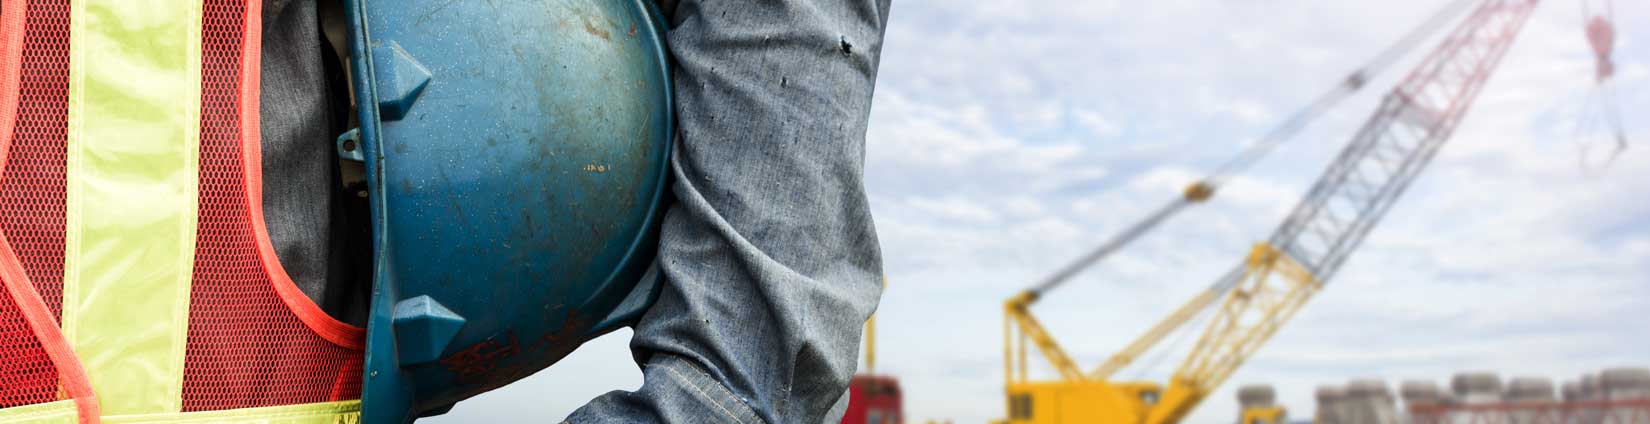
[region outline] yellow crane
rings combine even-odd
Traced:
[[[1537,4],[1539,0],[1457,0],[1365,66],[1206,179],[1187,187],[1181,196],[1053,276],[1005,301],[1004,364],[1007,418],[998,422],[1013,424],[1088,423],[1177,423],[1247,360],[1325,284],[1447,140]],[[1459,21],[1395,88],[1386,94],[1377,109],[1268,240],[1255,244],[1238,266],[1092,371],[1084,372],[1032,314],[1029,307],[1079,271],[1104,258],[1189,205],[1202,202],[1213,195],[1227,175],[1253,163],[1269,149],[1365,85],[1370,77],[1450,22]],[[1192,349],[1166,382],[1112,380],[1114,374],[1212,306],[1214,313]],[[1056,380],[1033,380],[1027,376],[1028,346],[1035,348],[1059,376]],[[1284,410],[1271,406],[1243,412],[1245,422],[1282,422]]]

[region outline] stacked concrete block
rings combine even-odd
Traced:
[[[1490,404],[1500,402],[1503,388],[1502,382],[1498,375],[1492,372],[1466,372],[1458,373],[1451,378],[1451,389],[1456,398],[1463,404]]]
[[[1585,374],[1578,380],[1579,392],[1578,401],[1587,402],[1603,401],[1603,391],[1600,387],[1599,381],[1596,374]],[[1598,424],[1602,423],[1604,416],[1604,411],[1598,408],[1589,406],[1581,409],[1575,414],[1579,417],[1578,424]]]
[[[1457,404],[1469,406],[1498,404],[1502,401],[1502,383],[1500,377],[1492,372],[1462,372],[1453,376],[1451,382],[1451,389]],[[1505,422],[1505,417],[1501,414],[1493,411],[1473,412],[1464,411],[1451,414],[1450,422],[1464,424],[1488,422]]]
[[[1409,417],[1408,422],[1415,423],[1429,421],[1421,417],[1427,417],[1432,415],[1424,413],[1420,414],[1415,414],[1416,408],[1428,408],[1444,406],[1448,401],[1447,397],[1435,382],[1426,380],[1406,380],[1401,383],[1399,393],[1404,405],[1402,410],[1405,412],[1400,415]]]
[[[1273,386],[1265,384],[1254,384],[1240,387],[1237,392],[1237,396],[1240,407],[1239,416],[1242,417],[1244,411],[1255,408],[1268,408],[1276,406],[1276,393]],[[1255,424],[1253,423],[1240,423],[1243,424]]]
[[[1556,400],[1553,385],[1550,379],[1538,377],[1521,377],[1510,380],[1503,395],[1504,400],[1508,403],[1520,407],[1513,410],[1508,418],[1512,424],[1533,424],[1550,421],[1546,417],[1552,415],[1542,406],[1550,405]]]
[[[1599,385],[1603,392],[1604,397],[1611,400],[1631,400],[1650,399],[1650,369],[1644,368],[1615,368],[1602,371],[1598,376]]]
[[[1602,371],[1598,377],[1598,383],[1603,399],[1612,402],[1650,400],[1650,369],[1642,368],[1615,368]],[[1641,407],[1625,406],[1615,406],[1603,411],[1603,421],[1609,423],[1640,423],[1650,421],[1650,412]]]
[[[1597,374],[1584,374],[1580,380],[1580,386],[1582,399],[1589,400],[1602,400],[1603,393]]]
[[[1581,401],[1582,399],[1581,385],[1579,381],[1569,381],[1562,384],[1560,389],[1561,395],[1561,399],[1565,402],[1574,402]]]
[[[1586,374],[1557,386],[1553,380],[1543,377],[1519,377],[1504,381],[1494,372],[1460,372],[1451,377],[1447,392],[1428,380],[1407,380],[1398,385],[1398,393],[1404,408],[1395,408],[1392,394],[1381,380],[1354,380],[1343,386],[1320,386],[1317,392],[1318,408],[1315,424],[1382,424],[1395,423],[1418,424],[1650,424],[1650,367],[1611,368],[1595,374]]]
[[[1345,391],[1342,387],[1325,385],[1317,387],[1315,392],[1316,406],[1314,420],[1314,424],[1343,424],[1347,423],[1343,413],[1343,401],[1345,397]]]
[[[1520,377],[1510,380],[1503,395],[1506,401],[1519,403],[1550,402],[1556,400],[1553,383],[1550,379],[1539,377]]]
[[[1398,423],[1400,418],[1396,408],[1395,400],[1384,381],[1376,379],[1361,379],[1348,382],[1344,403],[1348,405],[1346,417],[1348,424],[1393,424]]]
[[[1255,384],[1253,385],[1247,385],[1239,388],[1237,394],[1240,406],[1246,409],[1254,407],[1271,407],[1276,405],[1276,396],[1274,387],[1266,384]]]

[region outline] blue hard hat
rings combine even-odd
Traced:
[[[363,392],[363,418],[368,422],[401,422],[446,411],[456,402],[520,379],[556,362],[584,342],[633,322],[656,296],[659,279],[652,264],[658,228],[665,202],[673,115],[659,12],[647,0],[574,0],[551,2],[479,2],[440,0],[350,0],[345,2],[350,33],[350,73],[361,126],[339,138],[339,154],[365,162],[373,238],[373,281]]]

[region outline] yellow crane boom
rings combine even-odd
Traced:
[[[1218,281],[1089,374],[1084,374],[1029,310],[1030,305],[1080,270],[1132,241],[1186,205],[1207,199],[1215,184],[1196,183],[1183,196],[1077,262],[1004,303],[1005,388],[1009,417],[1004,421],[1012,424],[1083,422],[1156,424],[1178,422],[1247,360],[1327,282],[1449,138],[1537,4],[1538,0],[1462,0],[1455,5],[1477,4],[1383,100],[1378,108],[1268,240],[1254,246],[1239,268]],[[1218,306],[1194,347],[1167,382],[1114,382],[1109,377],[1216,302]],[[1028,345],[1034,345],[1060,376],[1060,380],[1034,381],[1027,376]],[[1436,17],[1399,44],[1413,44],[1447,19]],[[1366,81],[1368,67],[1350,76],[1342,86],[1355,90]],[[1394,59],[1391,49],[1376,60],[1383,66]],[[1322,100],[1307,110],[1314,115],[1322,112]],[[1437,16],[1455,17],[1450,7]],[[1292,119],[1286,126],[1303,125]]]
[[[1089,379],[1102,380],[1109,379],[1118,371],[1130,364],[1175,331],[1190,321],[1197,315],[1221,299],[1225,293],[1238,283],[1243,275],[1242,268],[1233,271],[1177,309],[1127,346],[1107,359],[1101,366],[1089,374]]]

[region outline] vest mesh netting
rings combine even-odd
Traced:
[[[23,46],[19,69],[21,81],[12,138],[0,177],[0,228],[35,288],[55,317],[61,313],[64,242],[65,147],[69,45],[69,0],[33,0],[27,4]],[[11,297],[0,294],[0,408],[59,400],[57,370],[25,320],[19,306]],[[22,284],[15,280],[4,284]]]

